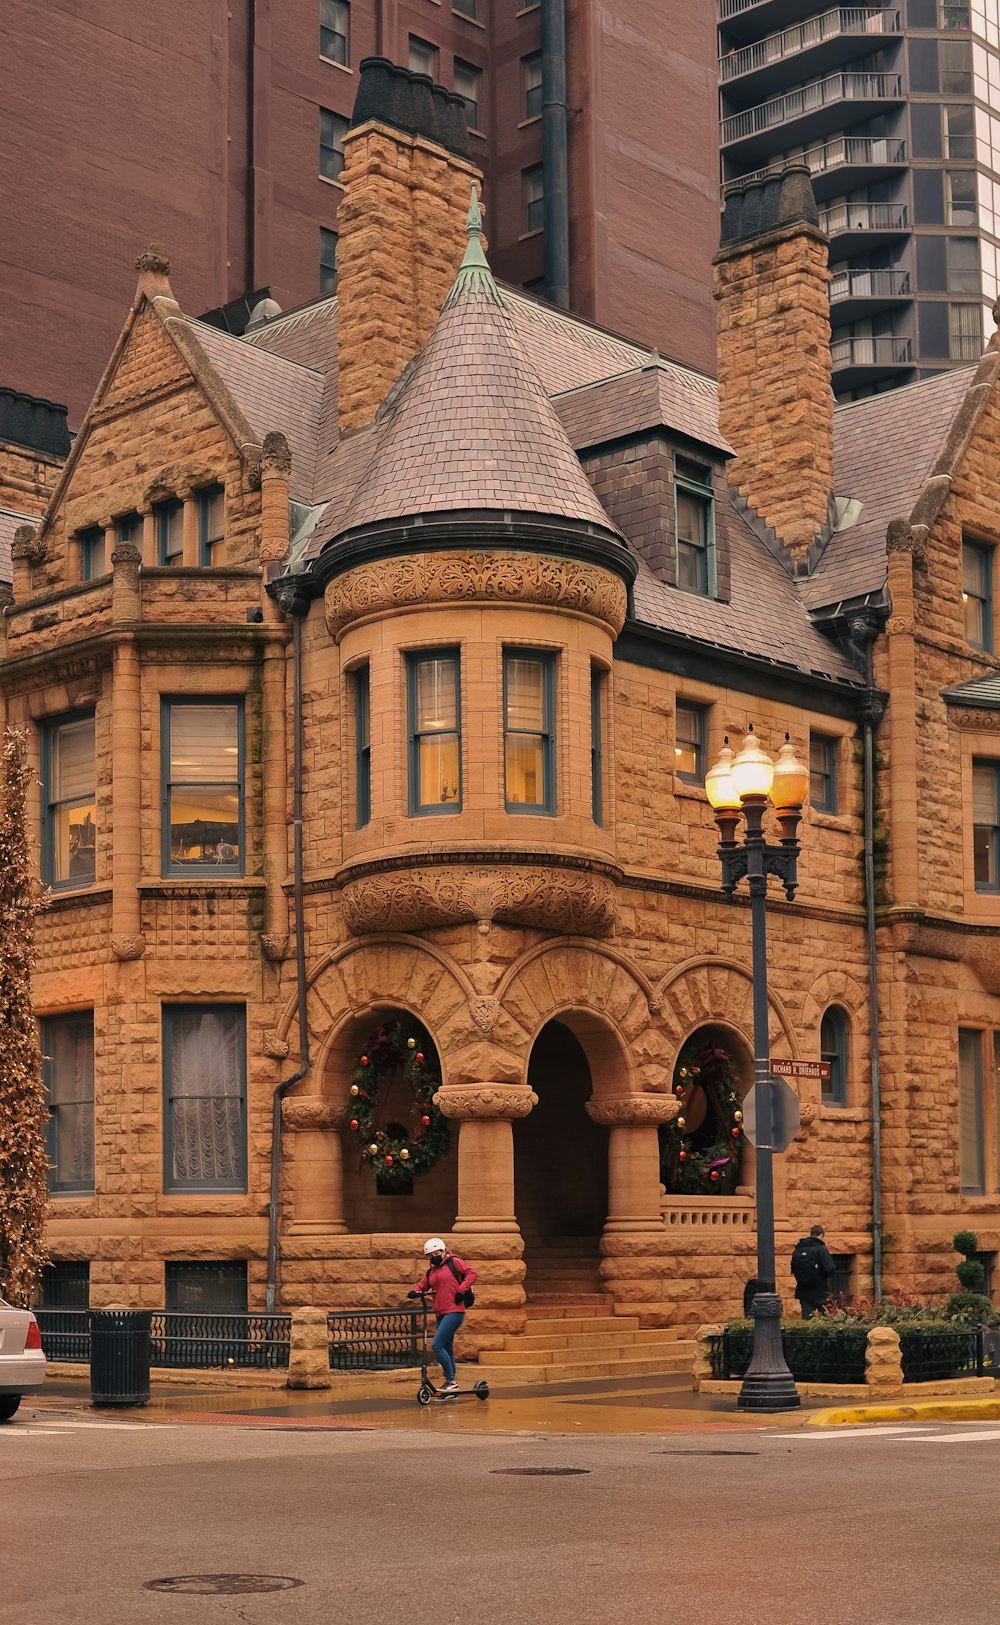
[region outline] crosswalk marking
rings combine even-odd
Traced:
[[[934,1445],[1000,1441],[1000,1428],[983,1422],[971,1420],[967,1422],[856,1426],[849,1425],[821,1430],[805,1429],[795,1433],[776,1434],[775,1438],[803,1442],[825,1442],[856,1439],[866,1443],[880,1436],[892,1443],[906,1444],[919,1443]]]
[[[144,1422],[113,1421],[94,1418],[80,1418],[58,1415],[51,1418],[40,1416],[30,1417],[26,1415],[17,1418],[8,1425],[0,1429],[0,1441],[12,1438],[32,1436],[54,1437],[71,1433],[115,1431],[143,1431],[151,1425]],[[161,1424],[173,1428],[177,1424]]]

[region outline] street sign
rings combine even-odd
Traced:
[[[831,1074],[831,1064],[823,1061],[774,1060],[770,1064],[770,1071],[774,1076],[803,1078],[822,1081],[829,1081]]]
[[[775,1152],[784,1152],[793,1140],[800,1126],[799,1096],[781,1076],[774,1076],[769,1085],[772,1103],[772,1147]],[[754,1085],[743,1100],[743,1131],[752,1145],[757,1146],[757,1102],[758,1086]]]

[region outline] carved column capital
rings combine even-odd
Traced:
[[[140,934],[118,934],[112,936],[111,947],[116,958],[120,961],[132,961],[141,958],[145,949],[145,937]]]
[[[636,1094],[612,1099],[592,1099],[586,1103],[586,1111],[591,1120],[604,1126],[657,1126],[672,1121],[680,1112],[680,1102],[672,1097],[641,1095]]]
[[[526,1117],[537,1103],[539,1097],[524,1085],[510,1084],[484,1083],[483,1084],[447,1086],[438,1091],[432,1099],[446,1118],[460,1120],[511,1120]]]

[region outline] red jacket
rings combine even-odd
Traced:
[[[465,1311],[464,1302],[458,1301],[458,1294],[472,1287],[477,1278],[477,1272],[457,1256],[449,1253],[442,1264],[435,1268],[430,1266],[415,1288],[418,1293],[431,1293],[433,1312],[438,1315]],[[453,1261],[458,1274],[458,1280],[449,1265],[449,1258]]]

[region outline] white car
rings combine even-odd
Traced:
[[[46,1365],[38,1323],[30,1311],[14,1308],[0,1298],[0,1423],[9,1421],[17,1411],[23,1395],[36,1393],[43,1387]]]

